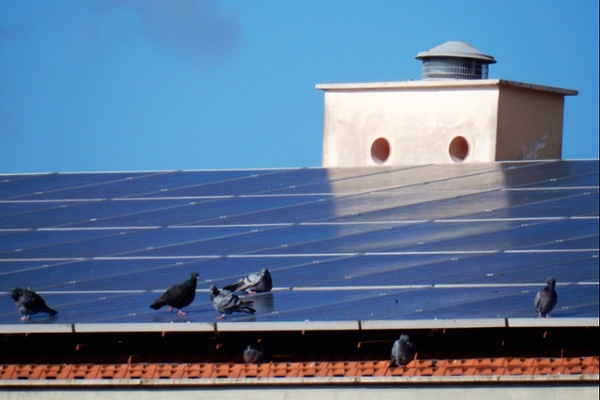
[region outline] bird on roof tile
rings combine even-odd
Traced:
[[[11,296],[13,299],[17,308],[23,315],[21,320],[25,321],[30,319],[30,316],[43,312],[49,314],[49,316],[53,316],[57,314],[57,311],[49,307],[41,296],[29,288],[25,289],[22,289],[18,287],[13,287],[11,291]]]
[[[261,346],[250,344],[244,349],[243,358],[245,363],[260,363],[264,361],[264,352]]]
[[[402,334],[399,339],[394,342],[391,352],[390,367],[400,366],[404,366],[414,359],[416,354],[416,347],[415,345],[407,334]]]
[[[194,272],[190,274],[190,275],[183,283],[174,285],[168,289],[158,298],[154,302],[150,307],[157,310],[166,305],[169,305],[169,312],[174,308],[178,309],[178,315],[185,315],[185,313],[182,309],[190,305],[193,301],[195,297],[198,278],[199,274]]]
[[[271,290],[273,286],[271,275],[268,269],[264,268],[259,272],[252,273],[242,278],[230,285],[223,287],[223,290],[230,291],[230,292],[243,291],[249,294],[267,292]]]
[[[549,314],[553,309],[557,303],[557,299],[558,297],[555,289],[556,281],[553,277],[549,277],[546,281],[547,285],[539,291],[537,293],[535,297],[534,302],[535,308],[538,313],[538,318],[548,318],[551,316]]]

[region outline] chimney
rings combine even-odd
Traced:
[[[578,94],[573,90],[488,78],[488,66],[496,62],[494,58],[463,42],[447,42],[428,51],[418,53],[416,58],[423,61],[422,81],[328,84],[316,85],[324,94],[324,129],[322,166],[327,167],[348,167],[410,165],[545,159],[561,159],[564,97]]]

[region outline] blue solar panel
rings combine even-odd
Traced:
[[[598,317],[598,231],[598,161],[558,161],[411,166],[392,168],[365,168],[134,172],[12,175],[0,175],[0,279],[4,292],[0,316],[0,325],[17,323],[19,317],[7,292],[13,286],[32,287],[60,312],[55,318],[33,317],[33,323],[79,323],[212,322],[217,315],[208,299],[208,287],[213,283],[221,287],[249,273],[268,267],[274,277],[274,292],[252,296],[257,306],[257,315],[231,315],[228,320],[253,321],[436,320],[470,318],[534,318],[533,297],[549,275],[558,280],[559,303],[554,317]],[[169,285],[180,282],[192,271],[200,272],[197,297],[185,317],[148,307]]]

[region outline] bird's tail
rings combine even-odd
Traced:
[[[222,290],[234,293],[235,292],[236,292],[241,285],[243,283],[239,282],[237,282],[235,283],[230,285],[224,286]]]
[[[166,303],[162,301],[158,301],[157,299],[151,306],[150,304],[150,308],[157,310],[166,305]]]
[[[51,316],[53,316],[57,314],[58,312],[55,310],[49,307],[46,307],[46,308],[45,312],[49,314]]]
[[[247,300],[243,300],[241,305],[240,306],[240,311],[247,313],[249,313],[253,314],[257,311],[253,308],[253,301]]]

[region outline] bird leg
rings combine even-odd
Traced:
[[[31,318],[30,317],[29,315],[25,315],[20,319],[23,321],[27,321]]]
[[[168,311],[171,312],[173,308],[172,306],[169,306]]]
[[[184,311],[180,309],[178,313],[178,315],[182,316],[186,314]]]
[[[225,318],[225,314],[222,315],[215,318],[221,320]]]

